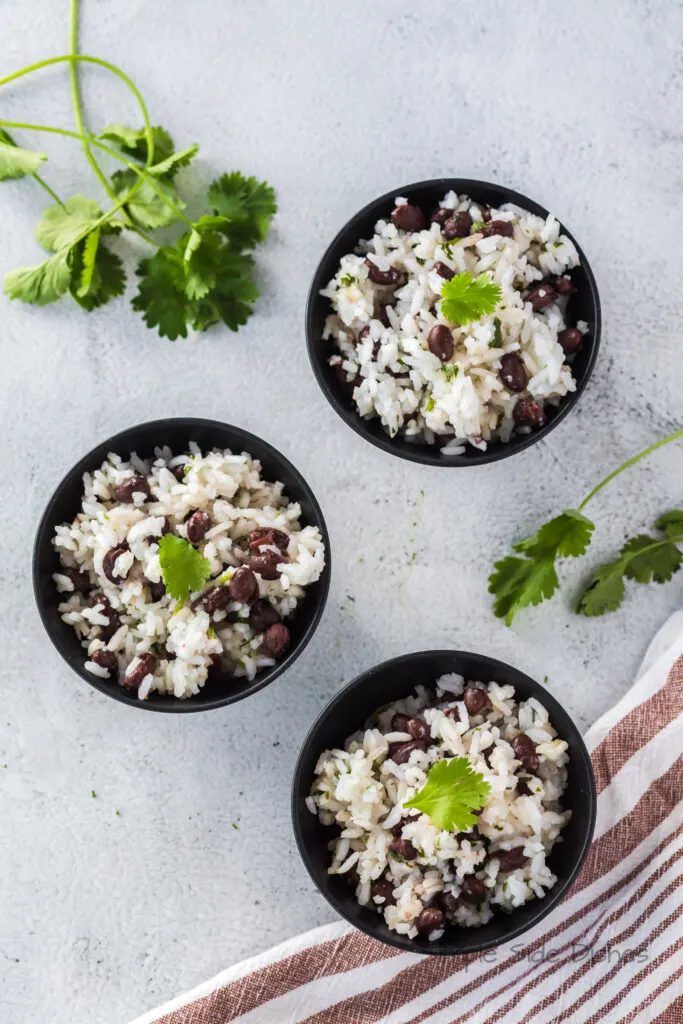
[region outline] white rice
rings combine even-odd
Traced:
[[[301,508],[283,495],[283,483],[262,480],[260,463],[248,454],[214,450],[204,454],[192,443],[188,454],[174,456],[169,448],[157,448],[154,460],[144,461],[133,452],[127,462],[112,452],[96,472],[84,474],[82,508],[72,523],[58,526],[53,542],[64,568],[85,572],[90,579],[89,595],[76,592],[70,576],[57,572],[53,579],[64,600],[58,608],[64,621],[74,628],[89,656],[84,667],[98,678],[110,678],[111,672],[91,660],[93,653],[103,647],[117,655],[119,682],[140,655],[150,652],[155,656],[155,671],[142,678],[137,695],[142,700],[154,691],[185,699],[199,692],[218,656],[223,671],[252,680],[259,670],[275,664],[262,648],[263,633],[255,633],[248,623],[249,605],[235,601],[212,616],[188,602],[182,605],[165,594],[155,602],[149,587],[162,581],[158,542],[166,518],[174,534],[187,539],[186,517],[198,509],[210,516],[210,526],[198,548],[210,562],[212,576],[205,588],[229,582],[236,569],[250,559],[247,536],[255,527],[272,527],[290,536],[286,559],[276,580],[265,580],[258,574],[259,597],[268,601],[285,621],[293,614],[308,585],[319,579],[325,565],[324,548],[318,526],[300,524]],[[144,503],[144,495],[135,495],[133,504],[116,501],[115,488],[128,477],[139,474],[147,477],[152,498]],[[120,617],[121,625],[109,639],[102,640],[102,627],[109,625],[105,607],[92,596],[101,593]],[[103,556],[125,542],[130,548],[115,561],[114,573],[121,581],[114,584],[103,573]],[[180,465],[186,469],[181,483],[171,471]]]
[[[341,832],[330,844],[330,875],[352,872],[358,903],[378,909],[390,929],[413,938],[419,933],[415,921],[429,904],[442,905],[445,894],[451,899],[445,922],[470,928],[487,923],[497,911],[509,911],[543,895],[558,881],[545,862],[571,814],[560,805],[567,778],[567,743],[557,737],[544,707],[535,699],[516,702],[514,688],[508,685],[467,683],[487,691],[492,706],[480,714],[469,716],[463,701],[458,699],[465,685],[462,677],[452,675],[438,679],[436,695],[419,686],[415,695],[384,708],[371,718],[372,725],[348,738],[343,749],[327,750],[319,758],[307,807],[324,825],[337,825]],[[401,806],[425,786],[429,770],[438,760],[464,755],[489,784],[491,792],[474,828],[457,835],[434,826],[429,817],[415,809],[403,811]],[[410,734],[391,732],[392,717],[398,712],[423,719],[432,733],[426,751],[413,750],[408,762],[398,765],[388,756],[391,743],[410,740]],[[511,741],[522,731],[534,742],[539,760],[538,772],[532,776],[515,756]],[[419,854],[414,860],[400,860],[390,848],[395,839],[391,829],[403,821],[399,839],[409,839]],[[495,853],[521,847],[527,860],[523,866],[503,873]],[[485,897],[476,905],[459,898],[466,877],[473,876],[485,886]],[[394,905],[373,897],[371,886],[380,878],[392,883]],[[532,792],[529,796],[518,792],[522,779]],[[428,937],[435,940],[443,933],[439,930]]]
[[[340,353],[329,358],[353,388],[353,401],[362,418],[378,418],[391,437],[399,433],[408,441],[442,445],[444,454],[458,454],[468,443],[482,450],[492,440],[508,441],[513,433],[529,433],[530,427],[516,426],[512,415],[519,398],[530,397],[541,407],[555,405],[577,386],[557,335],[565,326],[566,296],[560,296],[544,310],[536,313],[525,299],[527,290],[551,274],[561,276],[580,262],[572,240],[561,234],[558,221],[551,215],[545,220],[508,202],[492,212],[492,219],[510,221],[515,237],[483,237],[481,231],[447,243],[437,222],[413,233],[398,229],[390,220],[378,220],[373,238],[360,241],[356,251],[342,257],[337,273],[321,294],[329,299],[335,312],[328,317],[322,340],[332,340]],[[458,274],[468,271],[474,276],[487,272],[503,293],[495,313],[461,327],[453,327],[454,354],[445,365],[427,347],[427,334],[438,323],[448,323],[440,313],[442,279],[432,267],[439,261]],[[528,374],[527,390],[519,394],[507,390],[500,377],[501,356],[519,352]],[[369,281],[367,256],[383,271],[396,267],[405,283],[395,290]],[[449,192],[439,206],[470,214],[475,225],[482,219],[482,209],[468,197]],[[378,317],[387,301],[386,310],[387,326]],[[588,326],[581,321],[575,325],[585,335]],[[367,325],[370,334],[358,337]],[[496,348],[496,328],[501,336]],[[397,196],[397,206],[406,201]]]

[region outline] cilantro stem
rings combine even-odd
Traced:
[[[589,502],[606,486],[621,473],[652,453],[671,442],[683,437],[683,430],[679,430],[650,446],[625,462],[599,483],[578,506],[578,510],[582,511]]]
[[[58,205],[64,206],[64,204],[57,194],[39,174],[35,173],[32,176],[35,180],[53,199]]]
[[[128,204],[142,182],[146,181],[162,200],[172,211],[175,217],[191,228],[194,226],[192,221],[185,217],[181,210],[163,191],[153,177],[147,174],[145,169],[130,161],[117,151],[89,135],[55,127],[22,122],[0,121],[0,127],[7,127],[15,129],[36,131],[59,135],[79,140],[88,139],[89,142],[124,164],[139,176],[139,182],[120,200],[96,222],[87,229],[86,234],[109,219],[112,214]],[[158,245],[153,240],[149,239],[151,244]]]
[[[104,189],[111,199],[115,200],[115,194],[108,181],[94,157],[87,138],[82,109],[78,78],[78,63],[72,59],[69,64],[69,72],[74,110],[76,123],[79,131],[84,137],[82,144],[83,150],[87,160]],[[78,48],[78,0],[71,0],[70,9],[70,28],[69,39],[70,57],[76,57]]]
[[[147,158],[145,164],[145,170],[153,164],[154,150],[154,140],[152,127],[146,105],[142,96],[132,80],[119,68],[109,62],[99,58],[74,53],[66,55],[45,59],[30,65],[0,79],[0,87],[6,85],[38,70],[60,63],[69,62],[72,66],[75,61],[93,64],[101,67],[116,75],[131,90],[139,105],[143,118],[147,148]],[[140,187],[144,179],[140,177],[128,194],[126,202],[130,200]],[[50,129],[43,129],[34,126],[35,130],[51,130],[57,133],[68,134],[64,130]],[[119,159],[120,154],[109,150]],[[82,137],[71,132],[77,138]],[[88,135],[89,141],[94,142]],[[122,204],[117,209],[121,208]]]

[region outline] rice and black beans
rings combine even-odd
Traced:
[[[555,405],[576,387],[570,364],[587,331],[586,323],[567,324],[567,302],[576,288],[567,272],[579,265],[578,251],[551,214],[546,220],[508,202],[495,210],[449,191],[427,224],[424,212],[399,196],[390,219],[377,221],[373,238],[360,241],[356,251],[343,256],[334,278],[320,294],[330,299],[334,312],[327,318],[323,340],[332,340],[338,351],[329,361],[349,389],[360,417],[378,418],[391,437],[399,433],[408,441],[441,445],[444,454],[458,454],[468,443],[483,450],[489,441],[508,441],[514,433],[527,433],[545,423],[547,406]],[[442,314],[440,303],[443,282],[467,271],[474,277],[487,273],[503,293],[496,311],[462,327],[448,322]]]
[[[153,690],[185,699],[199,692],[213,671],[250,679],[283,656],[291,640],[286,622],[305,595],[305,587],[318,579],[324,567],[324,548],[318,526],[300,524],[301,508],[283,495],[283,485],[262,480],[260,463],[246,453],[215,450],[204,453],[194,444],[188,453],[174,456],[169,448],[157,448],[154,460],[141,460],[134,452],[126,462],[113,452],[96,472],[84,474],[82,506],[73,523],[57,526],[54,542],[62,566],[53,578],[64,599],[58,608],[63,620],[74,628],[88,654],[85,668],[95,676],[119,682],[143,699]],[[190,542],[210,562],[211,576],[204,589],[184,604],[166,594],[159,557],[159,538],[170,533]]]
[[[389,928],[412,938],[420,934],[436,940],[449,925],[474,927],[487,923],[497,910],[509,911],[535,898],[542,898],[557,880],[545,861],[571,815],[560,803],[567,782],[567,743],[557,737],[544,707],[534,698],[518,701],[513,686],[467,682],[453,673],[439,678],[434,692],[418,686],[416,694],[382,709],[371,720],[374,724],[348,738],[343,749],[326,750],[319,759],[307,807],[326,826],[337,826],[340,834],[330,842],[331,865],[328,873],[345,876],[354,889],[358,902],[382,914]],[[426,814],[402,806],[424,787],[431,767],[441,760],[464,756],[491,788],[474,827],[458,834],[438,829]]]

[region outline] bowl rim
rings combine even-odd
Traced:
[[[369,668],[341,688],[322,709],[308,731],[298,754],[293,775],[291,793],[291,815],[296,844],[303,863],[316,888],[340,917],[372,938],[389,946],[420,955],[441,956],[462,956],[480,952],[500,946],[519,937],[534,927],[560,903],[578,876],[584,864],[593,840],[597,810],[597,788],[590,755],[577,725],[561,703],[547,688],[520,670],[498,659],[470,651],[444,648],[411,652],[388,659]],[[533,694],[546,700],[551,720],[556,709],[566,715],[576,740],[579,757],[589,783],[587,796],[588,826],[583,837],[579,853],[566,879],[552,888],[542,900],[537,900],[539,910],[532,920],[512,928],[498,939],[476,942],[477,928],[469,929],[474,938],[462,943],[462,948],[452,949],[437,946],[433,949],[415,948],[411,939],[393,932],[380,936],[370,922],[359,922],[348,916],[330,890],[321,886],[315,876],[301,829],[302,810],[299,798],[303,774],[303,762],[321,725],[333,715],[337,708],[352,692],[371,683],[375,674],[407,661],[443,657],[475,659],[484,662],[493,671],[512,669],[516,673],[524,677],[538,693]]]
[[[329,594],[332,561],[329,534],[321,508],[311,488],[299,470],[270,443],[243,428],[213,419],[177,416],[152,420],[129,427],[95,445],[64,474],[53,491],[39,520],[32,549],[32,580],[34,597],[42,624],[53,645],[70,668],[83,680],[104,695],[130,707],[151,712],[167,713],[195,713],[212,710],[244,700],[267,686],[290,667],[308,645],[321,620]],[[47,534],[54,532],[53,511],[59,499],[87,471],[91,470],[104,447],[119,454],[119,447],[130,445],[129,451],[135,450],[134,435],[140,430],[159,431],[162,438],[169,425],[211,431],[216,428],[233,432],[242,438],[243,450],[249,451],[249,445],[255,442],[277,464],[285,467],[292,475],[312,506],[325,548],[325,565],[319,580],[320,588],[316,596],[317,605],[310,623],[297,644],[289,651],[284,659],[271,668],[257,674],[251,685],[240,692],[197,703],[191,698],[170,698],[167,706],[150,704],[139,700],[122,686],[91,675],[79,664],[74,664],[65,644],[55,631],[53,614],[44,602],[44,592],[38,568],[39,552]]]
[[[601,304],[595,276],[583,250],[573,235],[557,217],[561,230],[574,244],[587,279],[587,285],[594,311],[593,341],[586,368],[575,390],[564,397],[553,417],[539,429],[516,441],[515,448],[498,441],[485,451],[466,455],[442,455],[439,446],[414,445],[388,435],[376,436],[368,430],[366,420],[351,406],[347,406],[329,389],[323,367],[326,362],[319,337],[315,334],[313,323],[316,304],[323,299],[318,293],[328,282],[321,279],[322,267],[347,231],[358,221],[369,215],[377,208],[393,202],[396,196],[407,196],[412,190],[438,187],[463,193],[480,188],[496,190],[505,196],[504,200],[528,208],[530,212],[546,217],[551,213],[534,200],[506,186],[477,179],[444,177],[424,180],[395,188],[368,203],[347,220],[324,251],[315,269],[308,294],[305,316],[306,340],[310,364],[319,386],[328,401],[342,419],[361,437],[383,451],[411,462],[430,466],[463,467],[486,465],[524,452],[548,435],[573,409],[591,377],[598,357],[602,330]]]

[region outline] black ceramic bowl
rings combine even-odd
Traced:
[[[51,498],[38,527],[33,556],[33,580],[35,597],[43,624],[58,651],[76,673],[89,684],[106,695],[133,707],[164,712],[194,712],[212,709],[236,702],[260,690],[291,666],[310,640],[323,613],[330,582],[330,542],[321,510],[309,486],[295,467],[273,447],[259,438],[239,428],[211,420],[186,418],[158,420],[130,428],[101,443],[80,460],[66,475]],[[117,683],[95,677],[84,669],[86,655],[73,629],[62,621],[57,609],[61,600],[51,576],[58,570],[59,562],[52,545],[55,527],[74,518],[81,506],[83,473],[98,468],[111,451],[126,458],[132,450],[142,457],[152,456],[155,447],[167,445],[177,454],[185,452],[193,440],[204,450],[216,447],[246,452],[261,461],[264,479],[283,482],[287,496],[301,505],[303,523],[318,526],[326,549],[326,566],[320,579],[310,586],[291,620],[287,622],[291,635],[291,646],[285,657],[273,667],[259,672],[252,681],[224,676],[210,681],[197,695],[184,699],[153,693],[144,701]]]
[[[477,202],[497,207],[506,202],[512,202],[537,215],[546,217],[549,213],[536,202],[512,190],[495,184],[469,179],[441,178],[396,188],[370,203],[350,219],[333,240],[319,263],[310,288],[306,317],[306,330],[309,355],[315,376],[327,399],[348,425],[364,438],[387,452],[415,462],[438,466],[468,466],[485,464],[499,460],[528,448],[547,435],[574,407],[590,376],[597,358],[601,328],[600,302],[595,279],[585,256],[573,235],[562,225],[562,231],[576,244],[581,265],[572,271],[572,278],[578,289],[568,304],[568,318],[570,325],[581,319],[588,323],[589,334],[571,364],[578,388],[562,400],[557,408],[546,407],[547,421],[543,427],[528,434],[515,436],[508,443],[492,442],[484,453],[468,445],[462,455],[440,455],[441,446],[407,442],[400,435],[391,439],[377,419],[363,419],[357,411],[348,388],[338,378],[327,360],[337,351],[331,341],[323,342],[322,337],[325,320],[332,310],[330,302],[319,294],[335,274],[342,256],[355,250],[359,239],[372,237],[377,220],[390,217],[396,196],[402,196],[429,215],[448,191],[467,194]]]
[[[385,662],[360,675],[337,694],[320,715],[305,740],[295,770],[292,798],[294,831],[301,856],[316,886],[339,914],[356,927],[376,939],[409,952],[450,955],[479,952],[516,938],[548,915],[565,894],[581,868],[592,840],[596,810],[596,789],[590,759],[578,730],[565,710],[545,688],[515,668],[488,657],[468,652],[441,650],[409,654]],[[341,877],[328,875],[330,855],[327,845],[336,833],[323,825],[304,805],[313,781],[315,764],[323,750],[343,746],[346,738],[364,725],[375,709],[409,695],[419,683],[432,688],[438,676],[455,671],[470,680],[514,685],[520,698],[537,697],[548,710],[551,723],[569,747],[568,785],[562,801],[573,814],[547,861],[559,880],[543,900],[536,899],[510,913],[497,913],[488,924],[477,928],[447,928],[442,938],[432,943],[422,936],[413,940],[389,930],[381,916],[357,903],[352,887]]]

